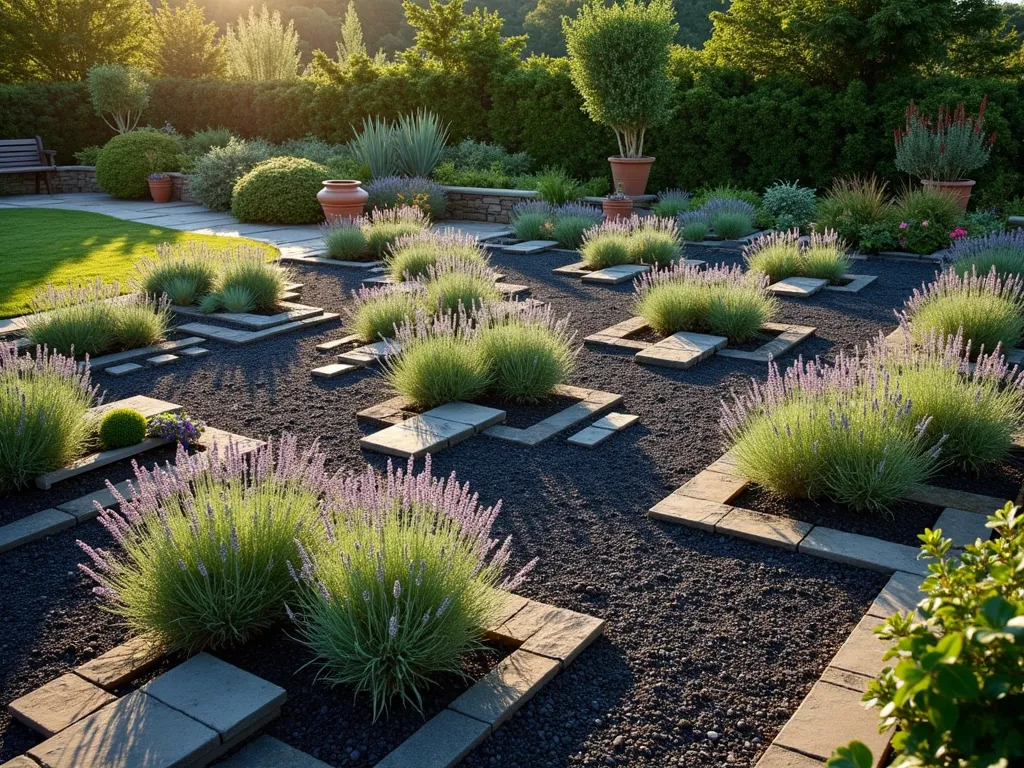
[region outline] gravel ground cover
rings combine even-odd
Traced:
[[[794,710],[887,579],[884,575],[651,520],[645,511],[720,455],[719,401],[751,377],[764,377],[762,365],[716,357],[689,371],[638,366],[627,356],[584,350],[570,384],[624,394],[621,410],[641,416],[640,423],[593,450],[567,446],[562,435],[534,448],[483,438],[470,439],[434,457],[435,473],[457,472],[488,503],[505,500],[494,534],[515,536],[514,566],[539,555],[540,565],[519,592],[536,599],[607,619],[607,633],[464,762],[468,765],[518,768],[573,765],[684,766],[751,766]],[[387,458],[359,452],[355,412],[390,397],[377,371],[365,370],[332,380],[313,379],[308,371],[331,360],[314,345],[344,334],[338,325],[329,325],[243,347],[218,345],[210,357],[103,382],[108,400],[139,393],[169,399],[217,427],[257,438],[290,432],[319,441],[334,467],[384,466]],[[91,523],[0,556],[0,614],[7,620],[0,644],[0,706],[123,640],[123,631],[98,608],[74,565],[82,559],[74,539],[107,546],[101,526]],[[833,354],[895,327],[892,309],[935,270],[925,265],[867,261],[857,272],[878,274],[881,279],[860,294],[824,293],[803,302],[783,300],[779,321],[817,326],[817,334],[798,349],[805,356]],[[589,286],[550,269],[574,261],[572,254],[491,255],[509,281],[531,285],[534,297],[554,304],[559,313],[571,312],[580,338],[631,316],[632,287]],[[280,738],[336,766],[372,765],[365,753],[352,757],[362,740],[341,730],[321,706],[291,704],[273,730]],[[361,272],[296,266],[302,302],[338,311],[359,282]],[[25,750],[33,736],[0,714],[0,763]],[[738,261],[739,254],[716,251],[714,257]],[[346,696],[317,688],[319,696]]]

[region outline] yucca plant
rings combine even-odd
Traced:
[[[352,155],[361,163],[369,167],[372,177],[376,179],[391,175],[397,170],[397,161],[393,139],[394,129],[383,118],[376,116],[371,119],[369,116],[363,119],[361,132],[353,129],[354,137],[349,144]]]
[[[391,139],[393,143],[396,168],[401,173],[410,177],[428,177],[433,171],[439,161],[448,137],[448,127],[442,124],[436,114],[428,110],[419,110],[413,115],[401,115],[391,130]]]

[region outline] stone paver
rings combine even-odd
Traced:
[[[471,426],[475,432],[481,432],[486,429],[505,420],[506,412],[502,410],[478,405],[471,403],[456,401],[428,410],[424,415]]]
[[[871,678],[877,677],[884,666],[891,666],[892,662],[883,662],[881,658],[890,645],[880,640],[873,630],[883,624],[885,620],[868,614],[862,618],[833,658],[829,665],[837,669],[855,673]]]
[[[607,414],[593,423],[591,426],[601,429],[619,431],[624,430],[640,419],[638,415],[613,412]]]
[[[146,359],[147,364],[153,367],[161,367],[175,362],[180,359],[179,356],[170,353],[159,355]]]
[[[591,425],[572,435],[567,439],[567,443],[589,448],[595,447],[612,437],[617,432],[614,430],[604,429]]]
[[[111,370],[111,368],[123,368],[123,364],[140,360],[164,353],[176,352],[201,343],[202,339],[195,336],[190,336],[182,339],[163,342],[146,347],[123,351],[90,359],[90,367],[92,371]],[[114,373],[115,376],[120,374]]]
[[[217,428],[207,426],[199,442],[207,451],[215,449],[223,453],[230,447],[237,451],[241,455],[246,455],[265,445],[265,441],[259,439],[236,434]]]
[[[210,350],[206,348],[197,346],[195,347],[191,347],[184,349],[179,352],[179,356],[189,358],[195,359],[204,357],[210,354]]]
[[[904,614],[915,611],[918,604],[925,594],[919,590],[924,577],[899,571],[894,573],[868,610],[869,615],[883,618],[887,618],[897,612]]]
[[[147,438],[140,443],[130,446],[95,453],[78,460],[70,466],[40,475],[35,480],[35,486],[42,490],[49,490],[52,485],[84,473],[95,470],[116,462],[133,457],[150,450],[166,445],[166,441],[160,438]]]
[[[564,667],[570,664],[580,653],[603,633],[605,628],[604,620],[591,616],[564,609],[556,609],[548,618],[520,647],[520,651],[526,651],[561,661]],[[512,622],[516,621],[523,611],[513,617]]]
[[[927,575],[927,564],[923,561],[917,560],[918,548],[890,542],[875,538],[841,531],[817,525],[798,546],[798,551],[827,559],[884,572],[903,571],[914,574]]]
[[[359,366],[343,363],[336,363],[312,369],[311,375],[315,377],[327,379],[332,379],[345,374],[359,369]]]
[[[847,688],[860,694],[865,693],[869,684],[874,678],[856,673],[829,666],[821,676],[821,680],[838,686]]]
[[[558,241],[542,240],[532,240],[513,245],[502,246],[502,250],[507,253],[516,254],[532,254],[551,249],[558,246]]]
[[[819,292],[828,285],[828,280],[816,278],[796,277],[791,277],[779,281],[769,286],[768,290],[776,294],[794,298],[807,298]]]
[[[110,490],[105,487],[93,493],[86,495],[65,503],[58,505],[57,509],[73,516],[80,523],[97,517],[99,513],[96,507],[97,503],[104,508],[114,508],[117,504],[116,498]],[[123,481],[115,486],[116,490],[129,499],[131,494],[130,481]]]
[[[135,372],[144,369],[142,365],[135,363],[126,363],[123,364],[112,366],[105,369],[106,373],[114,377],[119,377],[131,374]]]
[[[953,508],[945,508],[931,528],[936,529],[941,529],[944,537],[952,539],[954,547],[961,548],[969,544],[973,544],[977,539],[988,540],[991,536],[992,530],[986,527],[987,516],[979,513]]]
[[[528,598],[511,593],[507,593],[506,599],[492,624],[488,629],[489,632],[494,632],[506,622],[511,619],[531,602]]]
[[[20,722],[45,736],[49,737],[116,700],[116,697],[99,687],[74,674],[68,673],[11,702],[8,706],[9,713]]]
[[[836,292],[856,293],[877,280],[877,276],[873,275],[849,274],[844,274],[843,278],[851,281],[844,285],[827,285],[824,290]]]
[[[205,764],[216,755],[220,740],[217,732],[140,691],[136,691],[83,719],[29,750],[27,754],[47,768],[173,768]]]
[[[677,493],[672,493],[649,510],[648,515],[653,518],[667,522],[684,525],[706,531],[713,532],[717,523],[735,508],[722,503],[682,495]]]
[[[165,413],[177,413],[183,410],[181,405],[143,395],[138,395],[127,398],[102,404],[89,409],[90,416],[99,417],[113,409],[128,408],[139,411],[146,418]]]
[[[424,415],[420,415],[360,439],[360,447],[366,450],[407,458],[412,457],[417,458],[428,453],[436,453],[474,434],[474,428],[468,425]]]
[[[113,691],[140,676],[157,664],[165,655],[164,649],[154,640],[146,636],[138,636],[75,668],[75,674],[109,691]]]
[[[528,701],[538,691],[557,674],[561,666],[558,660],[518,650],[498,663],[491,671],[453,702],[448,708],[457,712],[487,723],[494,728],[498,727]]]
[[[458,763],[488,736],[491,730],[488,724],[446,708],[435,716],[398,747],[386,756],[375,768],[448,768]]]
[[[904,499],[945,508],[950,507],[986,515],[992,514],[996,510],[1002,508],[1009,499],[1003,499],[964,491],[941,488],[926,484],[915,484],[909,492],[903,496]]]
[[[812,524],[775,515],[761,513],[739,508],[735,508],[715,524],[716,532],[750,540],[760,543],[795,551],[798,545],[813,528]]]
[[[217,764],[217,768],[330,768],[329,765],[268,735],[262,735],[226,760]]]
[[[397,354],[400,350],[400,346],[396,343],[388,341],[380,341],[362,346],[339,355],[338,360],[344,363],[362,366],[376,363],[390,354]]]
[[[726,346],[728,338],[704,334],[680,332],[666,338],[638,352],[635,356],[636,362],[680,369],[688,369]]]
[[[880,756],[888,743],[891,733],[879,734],[877,728],[879,720],[877,710],[867,710],[863,707],[860,694],[850,689],[819,681],[814,686],[797,711],[774,740],[774,745],[803,753],[822,760],[828,759],[835,748],[856,739],[866,744],[876,756]]]
[[[0,527],[0,554],[22,545],[48,536],[75,525],[76,521],[75,517],[55,509],[46,509],[7,524]]]
[[[556,616],[561,609],[541,602],[531,600],[492,633],[502,642],[520,645],[525,642]]]
[[[208,654],[200,653],[142,687],[144,693],[185,714],[221,734],[222,741],[227,742],[254,723],[279,710],[287,698],[285,690]]]
[[[337,348],[360,340],[359,335],[350,334],[339,339],[335,339],[316,345],[316,351],[332,351]]]
[[[27,756],[22,755],[14,758],[0,765],[0,768],[39,768],[39,764]]]
[[[583,282],[614,285],[620,284],[631,280],[639,275],[650,271],[650,267],[645,265],[624,264],[584,273],[581,278]]]
[[[703,470],[673,493],[726,504],[741,493],[748,486],[748,481],[744,478],[735,475]]]
[[[780,747],[773,745],[762,755],[754,768],[820,768],[824,765],[823,761],[813,759]]]

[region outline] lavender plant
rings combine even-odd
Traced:
[[[418,280],[428,276],[430,268],[436,265],[442,256],[452,261],[457,261],[467,265],[487,266],[488,259],[476,238],[459,230],[447,228],[439,232],[423,229],[403,233],[393,241],[386,265],[390,277],[395,281]]]
[[[1024,276],[1024,229],[1015,229],[1010,231],[991,234],[980,237],[968,237],[955,240],[947,250],[947,258],[958,275],[964,276],[969,273],[988,274],[994,268],[999,276],[1004,279],[1011,276]]]
[[[550,203],[542,201],[533,201],[518,204],[513,207],[510,217],[510,224],[517,239],[524,240],[532,240],[543,239],[550,228],[554,215],[554,208]]]
[[[813,234],[808,237],[801,237],[799,230],[795,228],[784,232],[773,232],[759,237],[745,247],[743,254],[749,270],[766,274],[772,283],[789,277],[798,276],[826,279],[833,283],[839,282],[850,269],[850,263],[845,246],[833,230]]]
[[[707,200],[700,209],[710,222],[715,234],[722,239],[737,239],[751,233],[754,229],[756,209],[752,203],[739,199],[714,197]]]
[[[651,215],[631,222],[631,230],[628,240],[628,250],[631,263],[666,267],[678,260],[681,253],[680,238],[676,222],[673,218]]]
[[[205,422],[191,417],[185,411],[180,412],[169,412],[155,415],[148,420],[148,433],[150,437],[161,438],[169,442],[177,443],[187,449],[197,444],[206,427]]]
[[[589,229],[584,233],[580,248],[581,257],[587,267],[596,270],[618,265],[630,263],[629,240],[631,229],[629,220],[619,219],[604,222]]]
[[[17,346],[3,341],[0,345],[0,496],[22,488],[39,475],[66,466],[83,454],[95,430],[95,422],[88,417],[88,410],[97,396],[97,388],[91,385],[88,361],[80,367],[73,358],[63,356],[44,348],[36,348],[34,356],[19,356]]]
[[[100,510],[100,521],[118,544],[116,552],[93,548],[81,541],[77,542],[92,562],[78,567],[98,584],[93,591],[104,601],[106,609],[122,618],[133,633],[150,635],[169,648],[191,652],[240,644],[281,618],[285,603],[295,592],[285,564],[296,555],[296,541],[308,540],[322,502],[330,499],[338,480],[328,477],[316,445],[301,452],[294,438],[284,437],[276,446],[268,445],[244,457],[235,445],[222,452],[214,449],[191,456],[180,446],[173,468],[137,469],[130,499],[108,484],[121,510]]]
[[[744,273],[739,266],[715,265],[705,270],[683,263],[665,269],[657,268],[635,280],[636,296],[633,309],[658,333],[666,336],[681,331],[701,331],[726,336],[730,341],[739,342],[754,337],[762,325],[770,320],[777,311],[778,301],[767,293],[767,277],[753,273]]]
[[[377,178],[365,187],[369,196],[366,205],[369,210],[379,209],[384,210],[411,207],[419,209],[427,218],[444,216],[446,201],[446,194],[442,186],[426,178],[419,177],[386,176],[382,178]]]
[[[661,191],[658,195],[658,200],[652,208],[652,213],[657,216],[662,217],[674,217],[684,212],[689,211],[691,202],[691,197],[689,193],[679,189],[674,188]]]
[[[551,237],[558,242],[561,247],[568,249],[577,249],[582,242],[583,236],[586,231],[603,220],[603,214],[601,210],[593,206],[574,202],[569,202],[555,208],[553,222],[551,226]]]
[[[428,267],[428,274],[425,287],[424,300],[427,311],[434,313],[456,312],[462,309],[471,312],[489,301],[493,301],[501,298],[501,294],[495,286],[497,275],[485,262],[465,261],[451,253],[440,257],[436,263]]]
[[[417,310],[421,305],[423,290],[417,283],[410,283],[398,290],[391,286],[363,287],[351,293],[353,301],[344,308],[347,326],[366,343],[395,338],[396,328],[414,319]]]
[[[924,482],[935,468],[945,436],[933,441],[929,436],[930,417],[917,415],[897,376],[887,369],[880,374],[870,359],[840,353],[833,365],[798,360],[782,375],[776,363],[770,363],[767,383],[753,381],[747,391],[722,404],[722,428],[741,474],[770,491],[786,498],[827,498],[858,511],[886,511],[916,483]]]
[[[361,226],[363,222],[361,217],[354,220],[342,220],[321,225],[326,255],[330,258],[349,261],[363,260],[368,252],[366,239]]]
[[[706,239],[711,229],[710,217],[700,209],[695,211],[684,211],[677,215],[676,220],[681,239],[688,242],[700,242]]]
[[[895,312],[900,321],[907,326],[912,337],[919,342],[926,340],[933,330],[940,338],[959,335],[969,342],[972,350],[978,354],[995,351],[1000,344],[1003,348],[1014,348],[1024,333],[1024,314],[1021,309],[1024,298],[1024,277],[1013,275],[1001,278],[994,267],[983,277],[973,270],[962,276],[953,268],[939,273],[934,281],[915,290],[902,311]]]
[[[467,653],[481,649],[484,630],[495,618],[509,590],[516,588],[536,562],[532,561],[515,575],[505,576],[511,552],[511,539],[492,539],[492,528],[501,504],[486,509],[453,475],[446,480],[432,478],[429,455],[422,473],[414,475],[412,459],[404,472],[389,465],[384,475],[370,469],[341,483],[336,500],[321,516],[323,542],[319,550],[300,545],[298,558],[288,564],[299,586],[293,616],[301,638],[321,664],[321,678],[331,684],[349,686],[370,696],[375,719],[387,711],[394,701],[422,710],[422,690],[442,674],[463,674],[458,661]]]

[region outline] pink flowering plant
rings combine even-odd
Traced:
[[[454,475],[445,480],[432,477],[429,455],[422,473],[414,473],[412,459],[404,472],[390,465],[382,475],[370,468],[339,483],[336,501],[321,512],[319,547],[298,544],[298,554],[287,565],[299,587],[291,609],[301,640],[314,652],[324,681],[370,695],[375,720],[395,701],[421,710],[422,690],[442,674],[464,675],[459,661],[465,654],[482,649],[483,632],[497,617],[509,591],[522,581],[535,562],[511,575],[505,575],[511,552],[511,538],[497,539],[491,531],[502,506],[484,507],[466,485],[460,485]]]
[[[987,163],[996,134],[985,135],[984,120],[987,103],[987,97],[982,102],[977,116],[968,118],[963,103],[951,110],[948,106],[940,106],[936,120],[923,115],[912,101],[908,108],[904,128],[895,128],[896,167],[901,171],[921,179],[940,181],[958,181]]]

